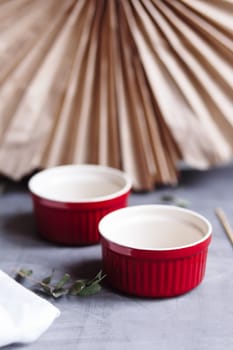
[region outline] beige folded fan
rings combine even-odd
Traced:
[[[156,183],[173,184],[177,182],[177,164],[182,160],[192,166],[201,169],[228,161],[233,157],[233,0],[89,0],[0,0],[0,172],[14,179],[19,179],[35,169],[70,163],[96,163],[123,169],[133,178],[135,190],[152,189]]]

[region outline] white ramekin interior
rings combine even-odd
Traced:
[[[40,197],[54,201],[67,202],[86,202],[101,201],[115,198],[129,191],[131,187],[131,182],[128,176],[124,173],[116,169],[97,165],[66,165],[47,169],[38,173],[31,178],[29,182],[29,188],[32,193]]]
[[[207,239],[211,234],[212,229],[210,223],[202,216],[192,211],[185,209],[172,206],[160,205],[144,205],[125,208],[117,210],[107,215],[100,221],[99,228],[100,234],[106,239],[114,243],[130,248],[150,250],[164,250],[181,248],[191,246]]]

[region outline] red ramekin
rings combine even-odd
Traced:
[[[174,206],[158,205],[142,205],[120,209],[112,213],[105,216],[99,223],[99,230],[101,238],[104,271],[107,275],[108,280],[111,285],[117,289],[125,293],[144,297],[170,297],[179,295],[189,291],[198,285],[203,279],[205,271],[208,247],[211,239],[212,228],[209,222],[202,216],[192,211]]]
[[[127,175],[119,170],[103,166],[95,165],[64,165],[41,171],[32,177],[29,182],[29,189],[32,195],[35,216],[37,228],[42,237],[53,242],[69,245],[80,245],[93,244],[99,241],[98,223],[103,216],[112,211],[126,206],[131,187],[131,182]]]

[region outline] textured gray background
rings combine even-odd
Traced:
[[[99,295],[86,298],[66,298],[53,302],[61,311],[61,315],[48,330],[38,341],[30,345],[13,345],[5,348],[10,349],[20,348],[36,350],[49,349],[111,350],[126,349],[193,350],[220,350],[233,348],[233,249],[221,227],[215,215],[214,211],[217,206],[221,206],[225,211],[233,227],[233,166],[204,172],[187,170],[182,173],[179,187],[158,189],[151,193],[133,194],[130,199],[130,204],[159,203],[162,193],[172,192],[176,196],[191,200],[189,208],[195,210],[204,215],[210,220],[213,226],[213,238],[209,253],[205,279],[199,287],[180,297],[162,300],[142,299],[121,295],[105,286]],[[24,267],[33,268],[35,276],[44,276],[50,272],[52,268],[56,268],[58,273],[69,272],[75,277],[92,275],[99,270],[101,263],[100,246],[96,246],[77,248],[55,246],[40,239],[36,233],[33,220],[31,201],[25,183],[17,184],[8,183],[5,194],[0,195],[0,269],[12,274],[13,269]]]

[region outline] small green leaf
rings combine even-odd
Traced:
[[[189,206],[190,202],[187,200],[182,198],[178,198],[170,194],[163,194],[165,195],[161,196],[161,201],[166,202],[169,204],[175,205],[180,207],[187,208]]]
[[[94,283],[96,284],[92,284],[88,286],[87,286],[80,291],[79,295],[82,296],[88,296],[93,295],[97,293],[101,290],[101,285],[98,283]]]
[[[31,275],[32,275],[33,271],[32,270],[24,269],[19,269],[21,270],[17,271],[17,275],[18,275],[23,278],[25,278]]]
[[[101,282],[106,276],[107,275],[103,275],[103,273],[101,269],[94,278],[86,282],[86,284],[87,286],[95,284]]]
[[[70,288],[69,290],[69,294],[74,295],[78,295],[86,286],[86,284],[84,280],[76,280]]]
[[[169,202],[174,202],[175,201],[175,197],[172,195],[168,193],[163,195],[162,195],[160,199],[162,200],[160,201]]]
[[[187,208],[189,206],[190,202],[187,200],[181,198],[177,198],[174,203],[175,205],[183,208]]]
[[[49,285],[51,282],[53,275],[51,275],[46,277],[41,281],[43,284]]]
[[[39,282],[39,285],[43,292],[49,296],[53,296],[53,289],[52,287],[48,285],[43,283],[44,282]]]
[[[67,294],[68,294],[69,290],[64,288],[59,288],[61,289],[55,289],[51,292],[53,297],[56,299]]]
[[[70,275],[66,273],[64,275],[58,282],[55,286],[55,290],[58,290],[62,288],[70,279]]]

